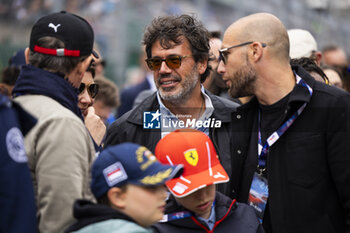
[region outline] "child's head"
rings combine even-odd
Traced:
[[[158,143],[155,150],[155,154],[161,163],[170,164],[184,164],[184,172],[180,177],[166,182],[167,187],[181,205],[201,217],[208,218],[210,214],[212,204],[215,199],[215,184],[226,182],[229,180],[228,176],[224,169],[221,165],[214,147],[209,137],[205,134],[197,130],[185,130],[177,130],[167,135],[162,139]]]
[[[159,163],[153,154],[145,147],[132,143],[124,143],[118,145],[109,147],[103,150],[92,166],[92,176],[91,189],[99,203],[106,204],[122,212],[130,217],[140,225],[146,227],[162,219],[165,206],[165,200],[167,195],[164,183],[170,179],[182,173],[182,166],[170,166]]]

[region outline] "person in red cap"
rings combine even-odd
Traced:
[[[264,231],[252,207],[245,204],[239,203],[216,191],[216,184],[228,182],[229,178],[221,164],[212,142],[206,134],[197,130],[189,129],[185,129],[172,132],[159,141],[155,149],[155,154],[158,160],[162,163],[173,165],[174,164],[184,164],[184,173],[179,177],[168,181],[165,183],[172,195],[168,198],[165,214],[162,221],[153,225],[155,232],[235,232],[264,232]]]

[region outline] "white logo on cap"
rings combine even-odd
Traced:
[[[57,32],[57,28],[62,25],[60,24],[57,25],[57,26],[52,23],[51,23],[47,26],[52,28],[56,31],[54,32]]]
[[[7,133],[6,138],[6,142],[8,153],[12,159],[16,162],[20,163],[27,162],[27,157],[25,152],[23,136],[21,132],[17,127],[12,127]]]
[[[111,187],[118,183],[127,179],[128,177],[121,163],[119,162],[117,162],[113,164],[104,169],[103,172],[105,179],[110,187]]]
[[[180,194],[184,193],[187,188],[188,190],[188,186],[185,185],[181,183],[177,182],[173,188],[172,189],[173,191]]]
[[[225,178],[227,177],[223,175],[219,172],[216,172],[218,173],[214,175],[214,177],[215,179],[220,178]]]

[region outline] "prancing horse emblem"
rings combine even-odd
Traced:
[[[51,23],[47,26],[54,29],[55,31],[56,32],[57,32],[57,28],[62,25],[60,24],[59,23],[56,27],[53,23]]]
[[[195,166],[197,165],[199,157],[198,158],[198,153],[196,149],[190,149],[186,151],[185,150],[184,155],[186,160],[190,165]]]

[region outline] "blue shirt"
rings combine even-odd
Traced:
[[[208,219],[207,219],[197,216],[197,218],[206,224],[210,230],[212,230],[214,226],[216,221],[215,206],[213,203],[211,210],[211,213]]]
[[[173,114],[163,103],[159,94],[159,92],[157,92],[157,99],[160,106],[161,120],[161,139],[169,133],[177,129],[186,128],[186,121],[182,126],[178,117],[178,116]],[[204,90],[205,90],[203,86],[201,88],[201,92],[204,98],[205,102],[205,110],[201,116],[197,119],[195,120],[204,122],[204,121],[208,120],[214,111],[214,108],[211,100]],[[190,124],[189,123],[190,128],[194,128],[205,133],[209,136],[209,128],[204,126],[200,127],[190,127],[194,125]]]

